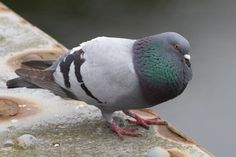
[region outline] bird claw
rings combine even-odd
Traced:
[[[132,114],[135,116],[133,118],[136,120],[132,120],[128,119],[128,122],[139,125],[146,129],[149,129],[149,125],[168,125],[168,123],[166,121],[162,120],[161,119],[161,118],[157,116],[157,117],[150,119],[144,119],[136,114]]]
[[[135,132],[137,130],[133,128],[122,128],[118,126],[114,121],[111,126],[111,130],[115,132],[116,132],[119,137],[128,136],[137,137],[142,135]]]
[[[128,122],[134,124],[139,125],[146,129],[149,129],[149,127],[146,123],[142,123],[142,125],[135,120],[133,120],[127,119]]]

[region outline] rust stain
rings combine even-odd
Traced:
[[[19,111],[19,107],[17,103],[11,100],[7,99],[0,99],[0,117],[6,117],[15,116],[18,112]]]
[[[167,138],[171,139],[175,141],[187,143],[192,143],[192,142],[180,134],[176,131],[172,129],[173,128],[168,125],[158,125],[154,126],[158,132],[158,133]],[[151,118],[155,118],[157,115],[150,109],[140,109],[138,110],[132,110],[132,111],[141,116],[144,118],[148,118],[147,119]]]
[[[155,117],[158,115],[154,112],[153,111],[153,110],[146,108],[142,108],[144,109],[140,109],[138,110],[149,114]]]
[[[143,109],[139,109],[133,110],[131,111],[143,117],[144,118],[149,118],[147,119],[151,118],[149,119],[154,118],[156,118],[157,114],[156,114],[150,109],[145,108]]]
[[[12,115],[4,116],[0,116],[0,123],[6,121],[14,119],[19,119],[33,115],[34,115],[40,112],[42,110],[38,107],[40,106],[35,102],[23,99],[18,97],[8,96],[0,96],[0,102],[8,102],[4,104],[7,105],[16,104],[18,109],[17,110],[16,114]],[[0,108],[1,110],[1,105]]]
[[[174,129],[169,125],[158,125],[154,126],[160,135],[169,139],[171,139],[178,142],[188,143],[192,143],[192,141],[191,140],[187,138],[178,131]],[[150,109],[140,109],[138,110],[132,110],[132,111],[146,119],[155,118],[157,115]]]
[[[187,153],[180,150],[176,148],[172,148],[174,149],[168,149],[168,151],[170,155],[170,157],[189,157],[191,156],[187,154]]]
[[[160,125],[156,126],[157,131],[162,135],[162,136],[175,141],[185,143],[191,144],[193,143],[192,140],[183,135],[178,131],[177,130],[173,130],[171,126],[167,125]]]
[[[58,58],[58,57],[64,53],[65,52],[61,50],[63,49],[51,49],[49,50],[41,50],[35,51],[35,50],[24,52],[20,52],[12,54],[11,54],[5,57],[4,61],[6,66],[13,70],[15,70],[21,67],[22,66],[21,63],[26,61],[35,60],[50,60]]]
[[[69,50],[60,44],[56,43],[54,45],[53,43],[51,47],[54,49],[59,49],[62,53],[62,54],[68,51]]]
[[[0,2],[0,12],[6,12],[11,10],[8,8]]]
[[[193,143],[191,139],[189,138],[188,138],[179,131],[173,128],[172,126],[168,125],[158,125],[154,126],[160,135],[169,139],[171,139],[175,141],[184,143],[191,144]],[[150,109],[139,109],[137,110],[132,110],[132,111],[141,116],[144,118],[148,118],[146,119],[153,118],[154,118],[158,115]]]

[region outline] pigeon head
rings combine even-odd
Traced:
[[[139,39],[134,43],[133,50],[134,55],[133,56],[134,66],[140,82],[141,87],[146,95],[153,100],[161,102],[171,99],[182,93],[186,86],[189,81],[192,77],[192,73],[190,61],[190,57],[189,53],[190,47],[189,41],[179,34],[174,32],[166,32],[159,34],[155,35],[146,37]]]
[[[181,35],[175,32],[166,32],[156,35],[152,36],[152,37],[155,42],[155,39],[157,43],[162,43],[165,48],[167,52],[179,54],[181,54],[181,56],[184,60],[186,64],[190,67],[191,66],[190,59],[191,58],[189,53],[190,47],[190,45],[187,39],[186,39]]]

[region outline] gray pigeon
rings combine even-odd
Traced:
[[[192,73],[189,54],[190,44],[184,37],[177,33],[173,32],[167,32],[142,38],[137,40],[107,37],[99,37],[83,43],[79,46],[72,49],[67,53],[54,61],[30,61],[22,63],[32,68],[23,68],[16,70],[16,74],[20,77],[7,82],[8,88],[22,87],[35,88],[42,88],[47,89],[60,96],[84,101],[99,108],[106,121],[110,123],[111,129],[120,136],[124,135],[131,136],[138,136],[132,128],[122,128],[115,122],[112,116],[113,112],[121,110],[127,115],[135,119],[133,122],[146,128],[150,125],[167,124],[158,117],[154,119],[144,119],[136,114],[131,112],[130,109],[138,109],[151,107],[171,99],[181,94],[192,77]],[[42,70],[38,67],[48,68]]]

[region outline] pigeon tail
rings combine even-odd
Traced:
[[[6,84],[8,88],[17,88],[21,87],[32,88],[38,88],[38,87],[30,83],[19,77],[18,78],[12,79],[7,81]]]
[[[15,71],[19,78],[17,78],[7,81],[7,84],[8,88],[26,87],[29,88],[40,88],[47,89],[52,92],[56,95],[66,98],[77,99],[75,95],[72,93],[66,90],[54,82],[53,73],[55,71],[51,70],[46,70],[32,69],[20,68]]]
[[[27,61],[20,63],[24,66],[28,66],[27,67],[38,69],[42,69],[40,70],[46,69],[53,65],[53,63],[56,61],[54,60],[29,60],[31,61]]]

